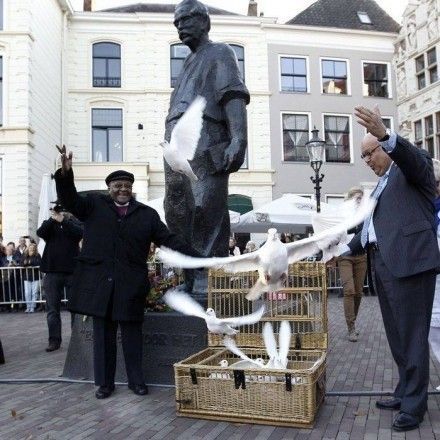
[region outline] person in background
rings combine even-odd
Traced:
[[[357,342],[359,333],[355,325],[363,293],[363,288],[367,267],[367,257],[364,249],[360,249],[357,253],[353,253],[350,255],[342,256],[337,259],[337,264],[339,268],[340,278],[343,289],[343,300],[344,314],[348,331],[348,340],[352,342]],[[358,187],[353,187],[347,192],[346,200],[354,199],[359,204],[364,193],[362,188]],[[356,234],[362,230],[362,224],[347,232],[350,234]]]
[[[43,253],[41,265],[41,271],[45,273],[44,282],[44,290],[46,299],[47,321],[49,335],[48,340],[47,352],[52,352],[59,349],[62,341],[62,324],[60,310],[61,306],[61,302],[64,296],[64,290],[68,294],[71,287],[73,273],[75,265],[75,259],[79,253],[79,243],[82,238],[82,227],[70,214],[65,211],[61,205],[57,204],[51,211],[51,215],[50,219],[44,221],[37,230],[37,235],[45,241],[45,247]],[[71,325],[73,325],[73,317],[71,314]]]
[[[23,256],[25,251],[27,248],[26,241],[26,237],[24,236],[22,236],[19,238],[18,245],[15,250],[15,253],[18,261],[21,261],[22,257]]]
[[[36,244],[30,244],[24,252],[20,265],[25,268],[23,272],[22,278],[24,281],[24,288],[26,304],[26,308],[25,313],[34,313],[37,296],[40,285],[39,267],[41,264],[41,257],[38,252]]]
[[[21,288],[21,279],[19,273],[14,268],[19,266],[20,262],[15,253],[15,245],[13,242],[9,242],[5,249],[5,255],[1,259],[0,263],[1,267],[8,268],[2,270],[2,281],[3,295],[6,303],[12,303],[20,300]],[[11,311],[17,311],[17,308],[11,306],[6,310]]]
[[[232,256],[236,256],[241,254],[239,247],[236,245],[236,241],[232,236],[229,240],[229,255]]]
[[[428,340],[433,354],[437,361],[440,362],[440,275],[437,275],[436,280],[431,322]],[[434,175],[436,183],[436,198],[434,202],[435,210],[435,217],[437,237],[437,241],[440,248],[440,161],[433,159],[433,163]],[[440,392],[440,384],[436,389]]]
[[[257,250],[257,246],[256,246],[255,242],[251,241],[248,241],[246,245],[245,249],[243,253],[249,253],[254,251]]]

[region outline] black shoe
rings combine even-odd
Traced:
[[[135,385],[128,385],[129,389],[131,389],[132,390],[134,394],[143,396],[148,394],[148,389],[147,385],[143,384],[137,384]]]
[[[52,352],[58,350],[60,347],[60,343],[50,342],[47,348],[44,350],[47,352]]]
[[[381,409],[394,410],[400,410],[401,404],[401,399],[397,398],[390,398],[392,399],[380,400],[376,401],[376,407]]]
[[[402,412],[399,412],[395,418],[392,427],[395,431],[407,431],[417,429],[419,425],[423,420],[423,416],[417,416]]]
[[[100,386],[97,391],[96,389],[95,395],[97,399],[103,399],[107,398],[112,394],[115,389],[115,388],[114,384],[113,386]]]

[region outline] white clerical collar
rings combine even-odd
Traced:
[[[124,204],[120,204],[115,201],[114,202],[117,207],[124,207],[129,206],[129,202],[128,202]]]

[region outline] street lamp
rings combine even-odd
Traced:
[[[317,212],[320,213],[320,190],[321,188],[320,184],[324,178],[324,174],[318,175],[323,161],[325,149],[325,141],[319,138],[318,134],[319,130],[315,127],[312,131],[312,137],[306,144],[306,146],[310,161],[310,165],[315,172],[315,176],[309,177],[314,185],[316,201]]]

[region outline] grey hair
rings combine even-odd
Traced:
[[[440,161],[436,159],[432,159],[433,165],[434,176],[436,181],[440,181]]]

